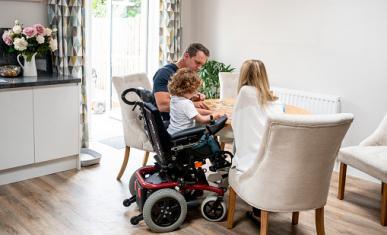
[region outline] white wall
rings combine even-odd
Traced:
[[[181,16],[182,36],[182,50],[184,50],[191,42],[193,30],[192,31],[193,26],[192,15],[191,10],[192,12],[192,1],[190,0],[182,0],[181,5]]]
[[[250,58],[261,59],[266,65],[271,85],[342,96],[342,112],[352,112],[355,116],[355,120],[346,138],[344,145],[356,144],[373,131],[387,111],[387,38],[387,0],[328,0],[324,1],[312,0],[295,0],[291,1],[269,0],[193,0],[182,0],[190,3],[190,14],[183,16],[183,22],[189,22],[183,30],[183,45],[195,41],[202,42],[210,49],[212,58],[239,68],[243,61]]]
[[[40,23],[47,26],[48,19],[47,14],[47,5],[46,1],[36,2],[7,1],[0,0],[0,27],[12,27],[14,24],[14,22],[17,18],[23,25],[28,26],[33,24]]]

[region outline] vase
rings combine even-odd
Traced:
[[[30,61],[27,61],[27,55],[21,54],[20,53],[17,57],[17,60],[19,64],[23,69],[23,76],[37,76],[37,72],[35,60],[35,57],[37,53],[34,53],[32,56]],[[24,66],[20,61],[20,56],[23,56],[24,60]]]

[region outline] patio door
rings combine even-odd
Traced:
[[[109,111],[112,116],[120,119],[118,98],[111,81],[112,76],[118,76],[147,71],[148,19],[148,0],[93,0],[91,6],[91,24],[90,41],[91,49],[90,64],[92,68],[92,79],[90,89],[90,93],[91,109],[94,114],[101,114]]]

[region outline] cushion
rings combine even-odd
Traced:
[[[387,182],[387,146],[354,146],[350,147],[342,148],[339,153],[338,160],[343,163],[349,165],[370,175],[384,182]]]

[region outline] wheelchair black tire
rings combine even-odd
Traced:
[[[169,232],[174,230],[178,228],[184,221],[186,217],[187,211],[187,203],[185,199],[182,194],[173,189],[160,189],[149,196],[145,202],[143,210],[143,217],[145,222],[150,229],[155,232]],[[162,207],[162,209],[159,207],[166,201],[168,201],[168,207],[166,208]],[[167,211],[163,210],[167,208]],[[171,208],[174,207],[174,210]]]

